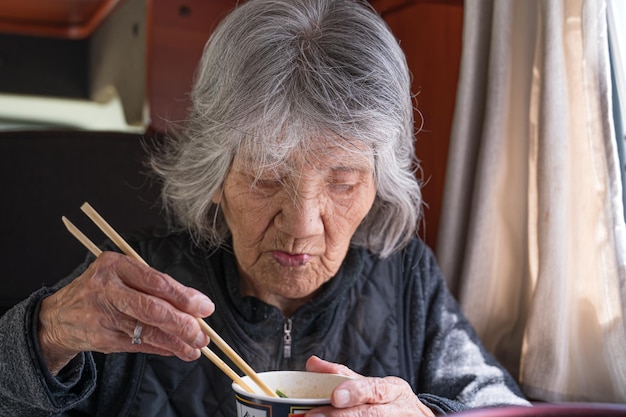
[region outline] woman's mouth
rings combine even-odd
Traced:
[[[307,254],[291,254],[286,252],[278,251],[273,251],[272,254],[273,259],[277,261],[281,266],[294,267],[302,266],[307,264],[312,257],[311,255]]]

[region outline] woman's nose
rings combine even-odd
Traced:
[[[324,233],[324,226],[322,218],[322,204],[318,196],[291,196],[283,205],[280,213],[276,219],[276,226],[283,232],[294,238],[306,238]]]

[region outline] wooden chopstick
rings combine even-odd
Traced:
[[[203,330],[209,337],[233,362],[238,367],[260,387],[266,395],[275,397],[279,396],[260,379],[256,373],[228,344],[202,319],[198,318],[198,322]],[[147,265],[148,265],[140,256],[96,211],[89,203],[85,202],[80,208],[125,254]]]
[[[121,249],[123,253],[131,257],[147,266],[147,262],[141,258],[139,254],[109,225],[96,211],[89,203],[85,202],[80,208],[100,229],[104,234],[108,237]]]
[[[250,393],[254,393],[254,390],[242,380],[240,376],[236,373],[220,358],[211,350],[206,346],[201,349],[202,353],[221,370],[229,377],[246,391]]]
[[[204,332],[208,335],[212,342],[216,344],[235,364],[240,369],[254,381],[263,391],[267,396],[278,397],[277,393],[270,388],[260,379],[256,373],[233,349],[203,320],[200,320],[200,324]]]
[[[231,369],[226,363],[207,347],[202,347],[201,352],[229,377],[246,391],[254,394],[254,390],[242,380],[240,376]],[[62,216],[63,223],[71,234],[85,246],[96,257],[100,256],[102,252],[95,244],[64,216]],[[197,318],[203,331],[206,332],[206,328],[210,328],[203,319]],[[147,265],[143,259],[131,248],[132,252],[135,256],[129,255],[142,262]],[[222,339],[212,329],[211,331],[217,338]],[[117,235],[116,239],[124,240],[114,231],[112,232]],[[107,224],[108,228],[111,227],[102,219],[103,224]],[[240,357],[239,359],[249,368],[249,367]],[[98,217],[100,216],[91,208]],[[124,242],[126,246],[130,247]],[[100,225],[96,223],[99,227]]]
[[[93,254],[97,257],[101,255],[102,251],[88,238],[72,223],[64,216],[62,216],[62,220],[64,224],[70,233],[75,237]]]

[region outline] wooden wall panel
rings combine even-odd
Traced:
[[[185,119],[189,104],[188,93],[191,88],[194,70],[203,50],[204,45],[215,27],[224,15],[236,5],[237,0],[193,0],[181,1],[161,0],[151,2],[151,12],[149,33],[149,93],[151,128],[161,132],[167,131],[167,121],[179,122]]]
[[[431,247],[435,247],[439,223],[449,141],[455,102],[462,43],[463,3],[459,0],[371,0],[372,5],[379,10],[400,42],[407,57],[408,64],[413,76],[413,91],[416,95],[417,111],[415,115],[416,125],[423,121],[423,126],[417,135],[416,154],[421,163],[424,184],[422,189],[425,203],[425,220],[420,234]]]

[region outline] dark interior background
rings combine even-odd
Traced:
[[[31,132],[7,132],[0,134],[0,194],[3,202],[0,206],[0,309],[7,309],[42,286],[49,286],[69,273],[86,258],[87,251],[66,229],[61,220],[64,215],[96,244],[103,242],[106,238],[79,208],[87,200],[117,231],[136,232],[165,224],[158,201],[158,184],[147,175],[144,165],[145,155],[143,143],[154,144],[158,137],[111,132],[53,131],[35,131]]]

